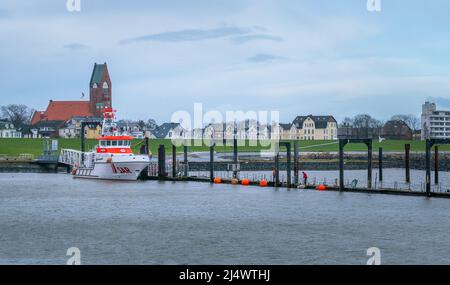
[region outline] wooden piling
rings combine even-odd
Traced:
[[[439,146],[437,145],[435,145],[435,150],[434,165],[435,183],[436,185],[439,184]]]
[[[382,182],[383,180],[383,150],[380,146],[379,151],[379,158],[378,156],[379,164],[379,181]]]
[[[172,145],[172,177],[176,177],[177,176],[176,169],[176,146],[174,145]]]
[[[368,150],[368,178],[367,185],[368,189],[371,189],[372,187],[372,160],[373,153],[372,144],[372,140],[370,140],[367,142]]]
[[[339,141],[339,189],[340,191],[344,191],[344,144],[345,146],[344,141],[345,140],[341,139]]]
[[[275,167],[274,171],[275,177],[275,187],[278,187],[280,185],[279,172],[279,145],[276,146],[275,161]]]
[[[294,141],[294,183],[296,187],[299,183],[299,158],[298,145],[298,141]]]
[[[431,142],[428,138],[426,141],[426,182],[425,180],[426,186],[426,192],[428,197],[432,196],[431,195],[431,157],[430,153],[431,147]]]
[[[410,144],[405,144],[405,179],[406,183],[410,183]]]
[[[212,144],[210,147],[210,181],[213,182],[214,182],[214,148],[215,144]]]
[[[286,148],[287,158],[287,188],[290,188],[291,186],[291,143],[289,142],[285,144]]]
[[[158,149],[158,176],[160,180],[164,179],[166,177],[165,164],[165,146],[161,144]]]
[[[188,146],[186,145],[183,146],[184,156],[184,176],[187,177],[189,176],[188,161]]]

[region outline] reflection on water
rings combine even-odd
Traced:
[[[78,247],[81,251],[81,264],[273,264],[365,264],[367,260],[366,251],[368,247],[378,247],[381,251],[381,261],[385,264],[415,264],[422,263],[445,264],[450,261],[450,200],[432,198],[329,192],[319,192],[311,190],[293,190],[225,185],[212,185],[207,183],[142,181],[138,182],[116,182],[74,179],[64,174],[23,174],[0,174],[0,263],[53,264],[65,264],[67,259],[66,252],[69,247]]]

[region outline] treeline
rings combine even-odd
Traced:
[[[339,127],[343,128],[345,127],[349,127],[357,129],[380,129],[384,126],[386,122],[375,118],[368,114],[359,114],[353,117],[345,117],[339,126]],[[411,114],[399,114],[392,116],[390,120],[395,121],[402,121],[414,132],[420,130],[421,125],[419,117]]]

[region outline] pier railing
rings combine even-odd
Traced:
[[[82,158],[83,152],[77,150],[69,149],[62,149],[59,158],[59,162],[64,164],[73,166],[76,165],[81,165],[82,163]]]

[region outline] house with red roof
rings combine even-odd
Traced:
[[[102,113],[102,109],[109,107],[112,107],[111,81],[106,63],[100,64],[95,63],[91,78],[89,85],[90,95],[89,100],[71,101],[62,101],[50,100],[45,111],[37,111],[33,114],[31,124],[34,125],[40,123],[40,125],[45,125],[45,122],[66,122],[70,120],[74,117],[93,117],[100,118]]]

